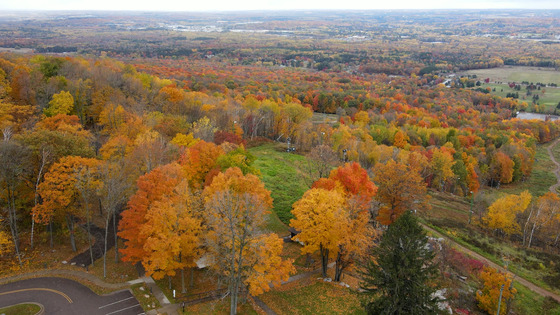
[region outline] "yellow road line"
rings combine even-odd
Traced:
[[[69,296],[62,292],[56,290],[45,288],[30,288],[28,289],[23,289],[5,292],[0,293],[0,295],[4,295],[22,292],[29,291],[47,291],[55,293],[60,295],[64,297],[69,303],[73,303],[72,299]]]

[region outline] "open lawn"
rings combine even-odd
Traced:
[[[361,306],[358,296],[354,291],[334,283],[327,283],[317,280],[313,277],[276,288],[259,297],[273,310],[279,314],[361,314],[365,314],[364,310]]]
[[[269,224],[269,228],[273,231],[278,233],[282,232],[286,233],[287,227],[283,224],[289,224],[289,220],[292,218],[291,211],[293,203],[301,198],[303,194],[309,187],[307,181],[307,175],[301,170],[306,161],[306,157],[296,154],[284,152],[285,144],[277,143],[270,143],[249,149],[250,152],[258,158],[253,164],[260,170],[262,179],[267,189],[271,190],[272,196],[274,200],[274,211],[282,222],[276,222],[273,215]]]

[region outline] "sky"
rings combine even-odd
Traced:
[[[385,0],[261,0],[257,1],[253,0],[168,0],[164,1],[144,0],[0,0],[0,10],[109,10],[114,11],[123,10],[146,11],[221,11],[254,10],[306,10],[311,9],[334,10],[419,9],[500,9],[560,9],[560,0],[395,0],[391,1]]]

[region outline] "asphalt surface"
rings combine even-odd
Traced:
[[[0,286],[0,308],[16,304],[27,302],[35,302],[43,305],[46,315],[54,314],[67,315],[80,315],[84,314],[91,315],[133,315],[144,314],[143,310],[136,299],[129,290],[125,290],[117,292],[104,296],[99,296],[88,288],[77,282],[68,279],[51,277],[45,277],[18,281]]]

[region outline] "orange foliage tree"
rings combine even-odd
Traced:
[[[123,254],[123,260],[128,262],[135,263],[141,261],[147,254],[144,246],[147,240],[147,235],[138,234],[146,221],[146,217],[149,207],[155,202],[164,200],[171,194],[175,188],[184,178],[183,169],[176,163],[161,166],[142,176],[138,179],[137,184],[138,190],[129,200],[126,210],[122,212],[119,224],[119,231],[118,236],[125,239],[125,247],[119,251]]]
[[[205,182],[212,180],[208,177],[217,173],[212,170],[219,170],[219,167],[217,163],[218,157],[224,154],[223,150],[218,146],[213,143],[204,141],[200,141],[187,149],[180,158],[179,162],[184,168],[189,185],[193,189],[203,189]]]
[[[375,197],[381,204],[378,214],[376,218],[381,224],[388,225],[392,223],[406,210],[424,210],[429,208],[427,190],[426,185],[418,171],[403,163],[390,160],[385,164],[376,164],[373,170],[375,175],[374,180],[378,186],[377,193]]]
[[[62,158],[56,163],[54,163],[44,177],[44,181],[38,186],[38,192],[43,202],[34,207],[32,211],[35,221],[39,223],[46,224],[50,223],[54,219],[61,219],[66,221],[69,232],[72,249],[76,252],[76,246],[74,236],[74,228],[75,218],[83,218],[86,214],[81,206],[80,201],[82,200],[79,188],[80,184],[76,175],[79,174],[87,168],[97,166],[99,160],[74,156],[67,156]]]
[[[164,194],[161,199],[153,202],[149,207],[146,214],[144,224],[140,227],[139,234],[140,238],[146,240],[143,247],[145,254],[142,259],[142,263],[148,275],[152,275],[156,279],[160,279],[164,276],[175,276],[177,268],[181,270],[182,293],[186,293],[184,278],[184,267],[194,267],[200,252],[201,238],[203,230],[201,217],[199,212],[200,206],[196,197],[192,194],[185,179],[171,191]]]

